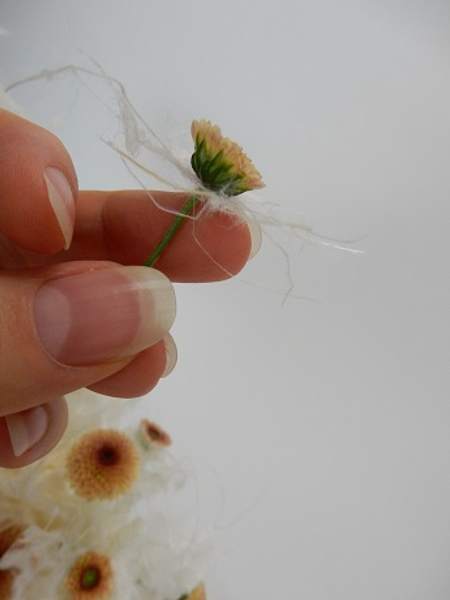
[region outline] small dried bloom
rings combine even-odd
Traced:
[[[139,461],[137,449],[131,438],[122,432],[109,429],[98,429],[84,435],[70,450],[67,460],[67,472],[69,481],[76,493],[87,500],[101,500],[112,499],[125,493],[134,483],[137,478],[139,469]]]
[[[72,566],[67,576],[65,583],[65,587],[69,594],[70,600],[107,600],[111,597],[113,589],[113,570],[110,561],[108,557],[97,552],[89,551],[78,558]]]
[[[139,433],[141,442],[143,443],[145,447],[149,448],[153,446],[166,447],[171,445],[172,441],[169,435],[159,426],[157,424],[146,419],[143,419],[140,424]]]
[[[24,530],[22,526],[16,524],[0,525],[0,560],[9,549],[21,536]],[[12,592],[15,575],[15,571],[12,569],[0,569],[0,600],[9,600],[12,596]]]
[[[199,121],[193,120],[191,127],[191,132],[195,145],[195,151],[191,158],[191,165],[198,178],[205,187],[216,192],[221,192],[228,196],[235,196],[247,191],[264,187],[260,174],[239,145],[222,135],[220,128],[209,121],[204,119]]]
[[[205,589],[203,585],[204,584],[199,584],[189,595],[185,595],[180,598],[179,600],[206,600],[206,596]]]

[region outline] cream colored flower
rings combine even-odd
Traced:
[[[70,484],[78,495],[90,501],[111,499],[123,494],[133,485],[137,478],[139,470],[139,460],[137,448],[131,439],[125,434],[119,431],[111,429],[98,429],[84,435],[71,449],[67,458],[67,473]]]
[[[235,196],[247,191],[264,187],[260,174],[239,145],[222,135],[220,128],[209,121],[204,119],[199,121],[193,120],[191,127],[191,132],[195,145],[195,151],[191,158],[191,165],[197,176],[203,185],[210,190],[223,193],[228,196]]]
[[[114,576],[110,561],[108,557],[97,552],[89,551],[79,557],[70,569],[65,582],[65,587],[69,595],[70,600],[108,600],[112,595],[114,584]]]

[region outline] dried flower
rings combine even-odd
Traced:
[[[188,600],[206,600],[206,596],[205,589],[203,585],[204,584],[199,584],[191,593],[188,597]]]
[[[251,161],[240,146],[226,137],[223,137],[220,128],[209,121],[204,119],[200,121],[194,120],[191,126],[191,132],[195,145],[195,151],[191,158],[191,165],[197,176],[203,185],[210,190],[223,193],[228,196],[235,196],[248,191],[264,187],[260,174],[256,169]]]
[[[223,136],[219,127],[207,120],[203,119],[199,121],[194,120],[191,125],[191,132],[195,146],[195,150],[191,157],[191,165],[201,184],[207,189],[230,197],[238,195],[248,191],[265,187],[260,174],[256,169],[251,161],[238,144]],[[151,255],[144,264],[150,267],[154,265],[175,234],[200,200],[202,195],[192,194],[181,209],[166,233]]]
[[[134,483],[138,475],[139,461],[137,449],[132,440],[122,432],[110,429],[98,429],[84,435],[71,449],[67,458],[67,472],[70,483],[78,495],[88,500],[99,500],[112,499],[125,493]]]
[[[0,560],[13,544],[19,539],[23,532],[23,527],[17,524],[0,525]],[[0,569],[0,600],[9,600],[12,596],[12,591],[15,575],[14,569]]]
[[[140,424],[139,432],[141,440],[145,447],[149,448],[153,446],[167,447],[167,446],[171,445],[172,441],[169,435],[159,426],[157,424],[146,419],[143,419]]]
[[[184,595],[178,600],[206,600],[206,596],[205,589],[203,585],[204,584],[200,584],[188,595]]]
[[[113,572],[109,558],[106,556],[90,550],[78,558],[72,566],[66,579],[65,586],[70,595],[70,600],[108,600],[111,596],[113,589]]]

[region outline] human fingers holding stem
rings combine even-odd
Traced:
[[[78,192],[76,175],[70,157],[60,141],[47,131],[5,111],[0,111],[0,332],[0,467],[18,467],[28,464],[44,455],[58,442],[66,426],[68,413],[63,395],[86,386],[104,394],[123,397],[140,395],[150,390],[173,365],[176,349],[169,332],[175,316],[175,295],[171,281],[202,282],[224,279],[238,272],[244,265],[251,251],[252,237],[247,226],[229,215],[204,213],[199,219],[188,219],[158,262],[158,270],[141,266],[172,220],[173,214],[186,200],[186,195],[161,192],[131,191],[106,192],[102,191]],[[160,210],[159,205],[169,207],[170,211]]]

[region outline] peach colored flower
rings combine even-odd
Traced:
[[[77,559],[70,569],[65,582],[65,587],[69,595],[70,600],[108,600],[111,596],[113,589],[113,572],[109,558],[106,556],[92,551],[88,551]]]
[[[206,596],[205,589],[203,585],[204,584],[200,584],[192,591],[187,600],[206,600]]]
[[[179,600],[206,600],[206,596],[205,589],[203,584],[199,584],[190,594],[186,594],[180,597]]]
[[[137,478],[139,470],[139,460],[137,448],[131,439],[122,432],[110,429],[98,429],[84,435],[71,449],[67,458],[67,473],[70,484],[78,495],[89,501],[111,499],[123,494],[133,485]]]
[[[264,187],[261,176],[240,146],[228,138],[222,136],[220,128],[209,121],[204,119],[200,121],[194,120],[191,126],[191,132],[195,145],[195,151],[191,158],[191,165],[197,176],[203,185],[210,190],[223,193],[228,196],[235,196],[247,191]]]

